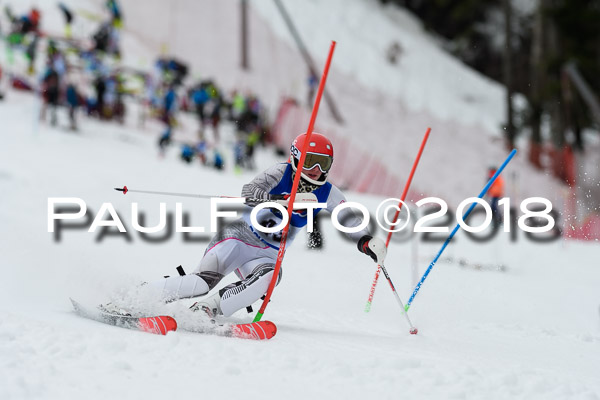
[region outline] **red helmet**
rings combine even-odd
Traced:
[[[326,182],[328,173],[333,163],[333,145],[325,136],[319,133],[313,132],[310,136],[307,153],[304,163],[303,168],[308,169],[312,169],[317,165],[322,173],[318,180],[312,179],[302,172],[301,173],[302,178],[311,183],[317,185],[322,185]],[[306,140],[307,135],[304,133],[295,138],[291,146],[290,153],[290,161],[293,169],[296,171],[301,156],[301,152]]]

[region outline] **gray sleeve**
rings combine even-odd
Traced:
[[[242,197],[251,198],[270,199],[269,195],[269,191],[273,189],[279,182],[283,176],[287,166],[287,164],[283,163],[281,164],[277,164],[269,168],[262,173],[258,175],[250,182],[243,186],[241,194]]]
[[[362,218],[358,216],[356,212],[351,208],[345,208],[338,213],[338,220],[344,227],[354,227],[360,225],[362,222]],[[337,187],[333,186],[332,187],[330,194],[327,200],[327,211],[332,212],[339,205],[347,201],[342,192]],[[345,235],[356,242],[364,235],[371,235],[367,226],[363,229],[354,233],[345,233]]]

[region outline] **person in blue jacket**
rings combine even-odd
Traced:
[[[69,82],[66,88],[66,99],[69,112],[70,129],[77,130],[77,125],[75,116],[76,110],[80,103],[79,99],[79,95],[75,85],[73,82]]]

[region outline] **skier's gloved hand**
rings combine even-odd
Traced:
[[[311,193],[297,193],[295,199],[294,203],[318,203],[318,200],[315,194]],[[270,199],[275,202],[282,205],[287,208],[289,203],[289,199],[290,195],[288,194],[283,195],[281,194],[271,194]],[[297,206],[293,209],[301,209],[306,207],[300,207]]]
[[[371,257],[374,261],[380,265],[382,264],[385,258],[387,251],[385,244],[381,239],[367,235],[365,235],[359,239],[358,243],[358,247],[359,251]]]

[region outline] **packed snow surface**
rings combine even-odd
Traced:
[[[68,297],[92,306],[116,296],[133,296],[140,283],[176,273],[175,267],[181,264],[190,273],[200,260],[211,234],[192,234],[195,242],[174,233],[152,244],[132,229],[131,203],[137,202],[147,225],[157,224],[160,201],[173,213],[179,201],[193,225],[209,228],[209,201],[130,194],[124,196],[112,188],[126,185],[132,189],[238,196],[242,185],[254,177],[252,170],[235,175],[227,152],[227,171],[220,172],[181,162],[174,147],[159,159],[156,146],[161,125],[149,122],[144,130],[137,127],[135,106],[124,126],[84,119],[77,134],[66,128],[66,114],[60,113],[59,129],[35,122],[40,103],[32,95],[10,91],[0,104],[0,399],[210,398],[237,395],[248,398],[600,399],[600,249],[598,244],[562,240],[536,244],[519,231],[512,242],[508,233],[499,233],[494,240],[476,244],[460,231],[434,267],[408,312],[419,334],[409,335],[409,327],[382,274],[370,313],[363,312],[376,265],[334,230],[327,218],[322,223],[325,247],[320,251],[308,250],[301,234],[285,254],[283,277],[264,316],[278,325],[277,337],[265,343],[190,333],[182,329],[165,337],[116,328],[75,316]],[[60,238],[48,232],[48,197],[82,198],[92,219],[105,202],[113,203],[129,233],[101,236],[99,232],[88,233],[84,218],[79,228],[60,230]],[[278,62],[268,58],[255,59],[255,73],[228,73],[230,53],[216,51],[235,42],[229,36],[204,36],[193,40],[214,41],[215,55],[189,54],[196,64],[228,86],[264,87],[265,93],[258,93],[270,101],[282,94],[266,83],[290,81],[280,70],[259,68],[261,62]],[[392,241],[385,263],[399,295],[405,303],[419,279],[443,243],[426,243],[421,236]],[[122,38],[147,64],[157,52],[165,24],[148,24],[158,1],[139,9],[143,23],[153,27],[156,37],[137,37],[134,2],[124,2],[128,27]],[[414,183],[439,181],[440,168],[450,171],[480,190],[483,170],[460,169],[466,158],[446,159],[442,166],[424,163]],[[193,324],[196,317],[185,310],[192,300],[167,304],[145,304],[151,311],[182,316],[180,325]],[[369,84],[368,69],[350,70],[349,62],[335,67],[358,88]],[[486,126],[497,124],[495,104],[464,117]],[[328,20],[318,15],[315,24],[356,23],[357,11],[349,8]],[[348,200],[362,202],[373,213],[383,198],[348,192]],[[281,160],[270,149],[259,149],[257,172]],[[472,148],[468,156],[474,165],[486,166],[486,151]],[[186,14],[184,2],[174,1],[168,19]],[[232,144],[233,126],[223,126],[223,149]],[[440,151],[453,139],[440,134],[439,142],[430,142],[434,151]],[[446,112],[420,96],[413,106]],[[216,30],[220,21],[205,14],[194,14]],[[209,2],[223,12],[231,10],[229,2]],[[472,72],[461,71],[457,63],[455,78],[470,79]],[[103,2],[81,2],[81,7],[98,10]],[[235,322],[253,318],[242,310],[234,315]],[[185,23],[169,28],[182,36],[187,29]],[[256,6],[264,18],[270,12],[262,2]],[[481,92],[480,105],[490,91],[500,91],[492,86]],[[406,83],[406,90],[415,95],[414,80]],[[340,46],[339,60],[351,60]],[[283,46],[273,35],[269,47]],[[418,32],[419,28],[406,20],[405,26]],[[381,96],[381,107],[393,104]],[[456,196],[475,195],[457,189]],[[222,281],[219,287],[233,281],[232,276]],[[195,122],[189,118],[182,122],[192,127]],[[39,2],[55,9],[55,2]],[[413,44],[401,42],[410,52]]]
[[[191,271],[201,258],[209,236],[199,234],[201,242],[187,244],[179,233],[158,244],[144,242],[131,225],[131,202],[138,202],[150,225],[158,222],[158,202],[166,202],[170,213],[180,201],[195,226],[209,226],[209,201],[147,196],[131,193],[126,196],[112,189],[127,184],[130,188],[235,195],[253,173],[218,172],[179,162],[175,148],[164,160],[156,157],[155,136],[132,128],[86,120],[81,134],[42,126],[34,130],[31,120],[34,98],[11,92],[11,100],[0,107],[4,135],[0,156],[0,188],[2,195],[0,242],[2,277],[0,285],[0,397],[4,399],[125,398],[185,397],[195,393],[207,397],[236,393],[251,398],[330,396],[350,398],[394,398],[401,395],[416,398],[570,398],[593,399],[600,397],[600,349],[598,244],[557,241],[549,244],[533,244],[520,231],[514,243],[504,233],[487,244],[475,244],[459,232],[445,255],[483,265],[482,269],[446,262],[437,263],[412,305],[410,316],[420,333],[412,336],[383,275],[370,314],[363,311],[376,266],[336,232],[327,219],[323,223],[325,246],[322,251],[307,250],[302,236],[289,249],[284,260],[284,275],[264,316],[280,328],[276,337],[267,343],[195,334],[181,330],[163,337],[116,328],[80,318],[72,312],[69,297],[94,305],[143,282],[174,273],[178,264]],[[48,197],[77,197],[84,200],[93,218],[103,202],[113,203],[128,230],[130,242],[123,235],[101,237],[84,229],[62,230],[60,242],[47,229]],[[441,244],[426,244],[415,237],[403,243],[392,242],[386,264],[401,298],[405,301]],[[382,199],[347,193],[348,199],[364,203],[373,212]],[[192,301],[155,307],[156,312],[181,313]],[[265,149],[260,154],[259,170],[278,160]],[[235,313],[235,321],[249,321],[252,317],[244,312]],[[504,272],[484,267],[501,263],[507,268]],[[412,270],[411,259],[417,259],[418,273]]]

